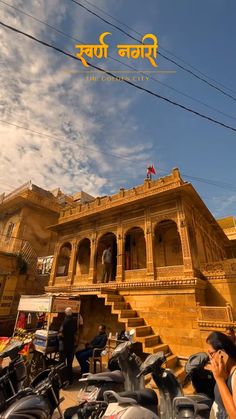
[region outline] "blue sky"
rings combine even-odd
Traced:
[[[121,187],[131,187],[142,182],[145,174],[147,162],[153,163],[159,175],[170,172],[173,167],[178,167],[183,174],[224,182],[236,186],[236,175],[235,162],[236,148],[235,133],[201,119],[125,84],[120,82],[86,81],[84,76],[75,72],[84,69],[82,65],[47,49],[7,30],[0,28],[1,44],[0,68],[1,72],[0,111],[2,119],[60,139],[47,138],[0,122],[0,134],[3,146],[0,151],[0,191],[8,191],[30,179],[40,186],[50,189],[59,186],[68,194],[82,189],[97,196],[114,192]],[[230,93],[236,97],[235,54],[236,29],[235,25],[236,3],[232,0],[182,1],[170,0],[127,0],[88,0],[142,34],[153,33],[157,35],[160,47],[167,49],[204,73],[235,91]],[[109,54],[117,58],[115,47],[117,43],[134,43],[129,38],[90,14],[69,0],[9,0],[9,3],[86,43],[97,43],[100,32],[109,31],[113,35],[106,38],[110,46]],[[135,83],[230,125],[236,127],[236,102],[207,86],[158,56],[158,70],[176,70],[176,74],[152,75],[158,80],[233,117],[224,116],[152,80]],[[1,20],[75,54],[74,42],[64,37],[15,10],[0,4]],[[214,215],[218,217],[236,214],[236,192],[193,181],[194,185]],[[106,69],[127,69],[120,64],[110,60],[92,61]],[[153,69],[148,62],[132,60],[129,64],[139,69]],[[81,0],[84,5],[112,21],[85,1]],[[113,158],[109,153],[118,155],[123,158]]]

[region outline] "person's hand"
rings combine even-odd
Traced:
[[[218,361],[213,358],[211,360],[211,369],[213,373],[214,377],[216,381],[226,381],[228,375],[226,371],[226,367],[224,362],[223,357],[219,357]]]

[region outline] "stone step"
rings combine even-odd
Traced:
[[[106,297],[106,301],[109,302],[122,302],[124,301],[123,296],[119,295],[111,294],[110,295],[106,295],[103,297]]]
[[[173,369],[174,370],[178,365],[178,360],[177,356],[173,355],[171,355],[167,357],[166,363],[166,367],[169,368]]]
[[[130,304],[122,301],[123,302],[118,301],[120,302],[114,302],[113,305],[113,310],[118,310],[131,309],[130,306]]]
[[[140,326],[145,325],[144,319],[139,317],[135,317],[133,318],[128,318],[127,321],[127,326],[130,327]]]
[[[167,353],[169,350],[169,346],[166,344],[158,344],[158,345],[147,348],[145,348],[145,350],[146,352],[154,354],[154,353],[161,352]]]
[[[105,288],[105,286],[102,290],[103,295],[104,294],[107,293],[105,294],[119,295],[119,294],[118,290],[116,290],[109,288]]]
[[[147,336],[143,338],[142,337],[142,342],[143,342],[145,347],[147,348],[155,346],[159,344],[160,342],[160,337],[157,335],[153,335],[151,336]]]
[[[152,335],[153,335],[153,332],[151,326],[138,326],[140,327],[135,327],[136,333],[136,341],[139,341],[138,337],[143,337],[149,335],[147,334]]]
[[[128,309],[130,310],[121,310],[120,313],[120,318],[128,318],[126,319],[130,318],[137,317],[137,312],[134,310]]]

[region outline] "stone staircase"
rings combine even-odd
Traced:
[[[173,369],[177,378],[182,381],[184,377],[184,369],[182,365],[180,365],[179,359],[173,354],[170,351],[168,344],[162,343],[159,336],[153,332],[152,327],[146,324],[144,319],[138,315],[138,313],[130,307],[130,304],[125,301],[124,297],[117,292],[112,290],[105,290],[103,289],[97,297],[105,299],[105,305],[110,306],[111,308],[111,313],[118,316],[118,321],[125,324],[126,330],[135,329],[135,341],[141,343],[143,352],[147,354],[152,354],[157,352],[162,351],[166,354],[167,358],[166,364],[167,368]]]

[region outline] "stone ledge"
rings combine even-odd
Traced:
[[[105,290],[114,291],[132,289],[147,289],[170,288],[205,288],[206,286],[206,282],[200,279],[196,278],[190,278],[188,279],[169,279],[150,281],[120,282],[116,282],[108,284],[86,284],[78,286],[70,285],[72,286],[49,286],[45,288],[46,292],[58,292],[63,290],[65,292],[96,292],[103,293],[107,291]]]
[[[202,320],[198,321],[198,325],[201,331],[202,330],[211,330],[222,329],[226,329],[226,327],[232,327],[236,328],[236,323],[235,321],[231,322],[217,322],[201,321]]]

